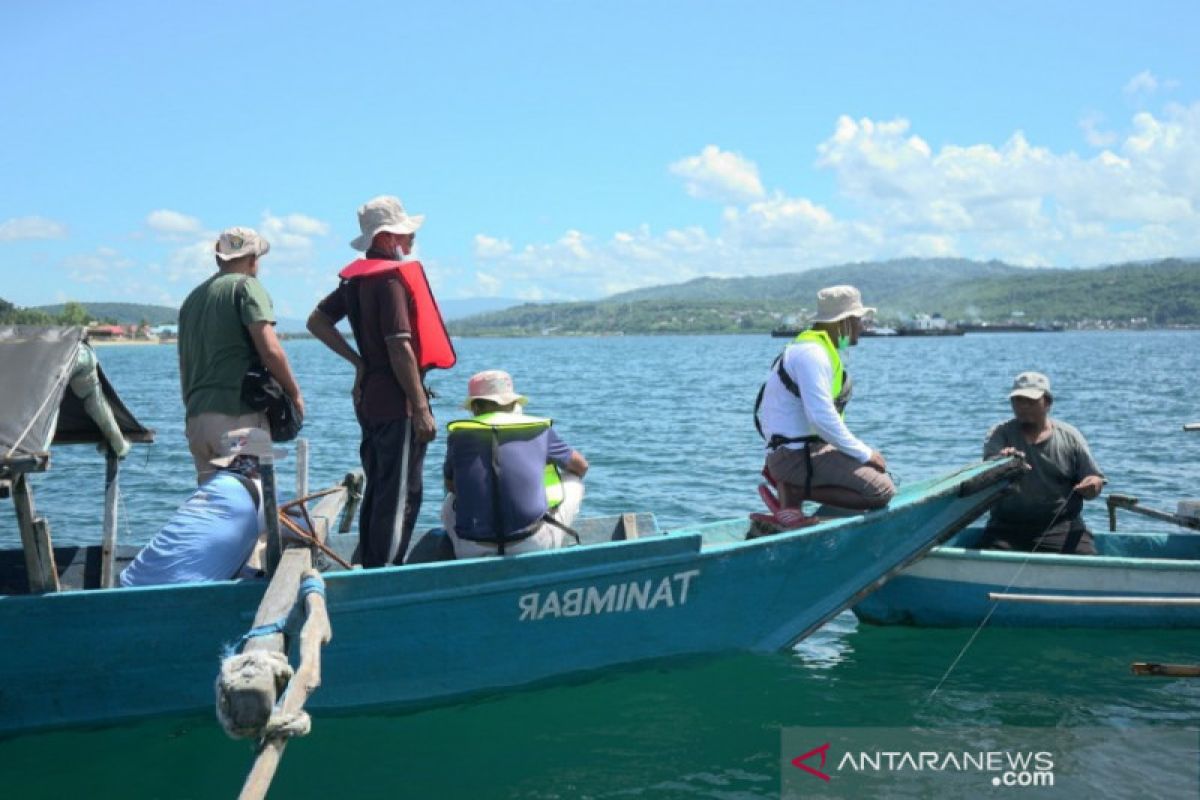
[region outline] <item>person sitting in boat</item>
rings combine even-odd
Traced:
[[[1098,497],[1106,480],[1092,456],[1085,437],[1074,427],[1050,416],[1053,398],[1048,377],[1038,372],[1023,372],[1014,379],[1009,396],[1014,418],[993,427],[989,432],[983,450],[984,458],[1018,455],[1023,457],[1027,466],[1016,493],[1003,497],[992,509],[981,543],[980,548],[1092,555],[1096,553],[1092,536],[1081,517],[1083,501]]]
[[[447,493],[442,510],[442,521],[458,558],[513,554],[564,547],[585,493],[582,480],[589,466],[584,456],[566,444],[552,427],[552,420],[523,414],[527,398],[516,393],[509,373],[491,369],[471,376],[465,406],[473,415],[472,419],[450,422],[443,472]]]
[[[255,570],[243,570],[265,525],[262,509],[262,490],[257,457],[239,454],[215,459],[210,462],[216,471],[189,498],[121,573],[119,582],[125,587],[226,580],[257,575]]]
[[[876,310],[862,305],[860,292],[850,285],[823,288],[817,294],[817,314],[809,329],[802,331],[775,361],[755,403],[755,424],[766,443],[764,475],[781,493],[777,502],[767,486],[760,490],[774,514],[753,515],[756,521],[784,529],[813,524],[818,520],[801,513],[804,499],[860,511],[885,507],[896,492],[888,473],[884,457],[850,432],[842,418],[851,393],[851,380],[842,363],[846,347],[857,345],[863,318]]]

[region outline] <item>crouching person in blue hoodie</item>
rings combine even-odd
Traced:
[[[249,455],[234,455],[211,460],[217,472],[199,487],[121,573],[119,582],[125,587],[216,581],[255,576],[257,572],[245,566],[265,525],[262,509],[262,490],[257,457]]]

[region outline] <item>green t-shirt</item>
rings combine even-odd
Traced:
[[[1022,473],[1016,493],[1004,496],[992,509],[991,517],[993,521],[1011,525],[1043,526],[1063,511],[1074,486],[1090,475],[1104,476],[1095,462],[1085,438],[1076,428],[1064,422],[1053,419],[1051,435],[1046,441],[1033,445],[1025,441],[1018,421],[1014,419],[990,429],[983,451],[984,459],[997,455],[1004,447],[1012,447],[1023,453],[1030,469]]]
[[[188,418],[208,411],[236,416],[253,411],[243,404],[240,397],[242,379],[250,364],[258,360],[244,326],[257,322],[275,323],[271,300],[261,283],[255,278],[236,273],[218,273],[194,289],[183,303],[179,313],[178,346],[181,387]],[[240,315],[237,298],[241,294]]]

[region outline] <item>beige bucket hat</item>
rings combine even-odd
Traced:
[[[357,211],[361,235],[351,241],[350,246],[356,250],[366,251],[377,233],[384,232],[403,234],[415,233],[424,222],[425,215],[408,215],[398,197],[384,195],[373,198],[361,206]]]
[[[249,255],[261,257],[270,251],[270,243],[253,229],[246,227],[232,227],[222,232],[219,237],[215,246],[216,257],[224,261],[229,261]]]
[[[875,312],[876,308],[863,306],[859,289],[849,285],[840,285],[820,289],[817,295],[817,312],[814,322],[836,322],[849,317],[864,317]]]
[[[462,406],[469,409],[472,401],[479,400],[488,400],[500,405],[506,405],[515,401],[523,405],[528,402],[527,397],[517,394],[514,390],[512,378],[507,372],[499,370],[490,370],[477,373],[471,377],[468,383],[468,395]]]

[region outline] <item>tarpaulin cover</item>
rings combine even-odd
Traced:
[[[99,428],[85,411],[82,400],[69,389],[69,379],[86,334],[85,329],[78,327],[0,326],[0,464],[48,452],[52,444],[100,443],[106,441]],[[153,442],[153,432],[142,425],[125,406],[104,374],[102,368],[98,368],[98,375],[105,397],[122,432],[131,442]]]

